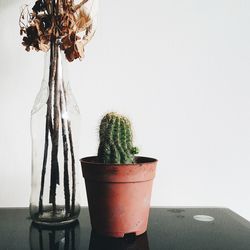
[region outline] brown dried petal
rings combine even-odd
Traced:
[[[76,26],[78,31],[83,31],[85,29],[89,26],[90,26],[92,22],[89,15],[87,15],[85,11],[82,9],[80,9],[77,14],[76,22]]]
[[[47,52],[48,51],[50,47],[49,44],[40,43],[39,45],[39,49],[44,52]]]
[[[26,29],[27,37],[28,37],[32,40],[34,40],[38,39],[38,31],[36,27],[37,26],[30,26]]]
[[[63,50],[65,50],[69,48],[70,47],[74,46],[75,42],[81,38],[75,34],[77,33],[73,32],[71,32],[70,34],[62,38],[61,43],[62,41],[62,45],[61,46]]]
[[[46,15],[46,16],[41,17],[40,22],[40,29],[43,31],[45,31],[51,28],[52,26],[52,22],[51,17],[50,15]]]
[[[63,50],[65,50],[71,47],[72,47],[72,46],[74,42],[75,41],[72,42],[69,35],[67,36],[66,36],[61,40],[62,44],[61,46]]]
[[[46,4],[44,0],[37,0],[35,3],[35,4],[32,9],[36,14],[39,12],[47,10],[46,9]]]
[[[26,33],[26,32],[25,28],[21,27],[20,30],[20,34],[21,36]]]
[[[73,46],[65,50],[65,54],[68,61],[71,62],[76,59],[80,57],[79,52],[76,50],[74,44]]]
[[[82,41],[76,41],[75,45],[77,50],[79,54],[79,57],[82,58],[84,57],[84,45]]]

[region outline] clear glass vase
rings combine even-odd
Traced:
[[[80,212],[80,207],[78,197],[78,177],[81,177],[78,173],[79,169],[78,160],[78,134],[80,118],[80,112],[70,88],[67,73],[67,63],[64,54],[60,49],[59,42],[55,41],[45,56],[45,66],[44,75],[41,88],[38,94],[33,107],[31,117],[32,151],[32,188],[30,202],[30,215],[34,222],[53,225],[64,224],[74,221],[78,216]]]

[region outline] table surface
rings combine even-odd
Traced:
[[[83,206],[78,222],[59,228],[48,227],[42,228],[33,223],[29,217],[29,213],[28,208],[0,208],[0,250],[20,250],[24,249],[41,250],[51,249],[84,250],[121,250],[125,249],[130,250],[223,250],[250,250],[250,222],[249,222],[230,210],[225,208],[151,208],[148,228],[148,232],[136,238],[130,237],[123,239],[114,239],[101,237],[91,232],[88,209]],[[206,215],[204,216],[197,216],[195,215]]]

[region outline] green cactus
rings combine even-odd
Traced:
[[[98,151],[98,157],[100,162],[108,164],[129,164],[134,163],[134,155],[139,153],[138,148],[134,147],[132,142],[133,138],[132,130],[130,121],[125,117],[116,113],[112,112],[105,115],[102,120],[100,126],[99,134],[100,140]]]

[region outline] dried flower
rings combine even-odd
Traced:
[[[39,45],[38,40],[39,36],[38,35],[38,31],[36,27],[37,26],[29,26],[26,30],[26,32],[25,30],[26,35],[27,36],[23,37],[23,41],[22,43],[26,48],[27,51],[31,50],[30,49],[30,47],[34,47],[37,50],[39,50]]]
[[[23,41],[22,43],[25,47],[27,51],[34,49],[37,51],[48,51],[50,47],[50,42],[56,40],[61,41],[60,45],[62,50],[65,52],[66,57],[70,62],[74,60],[83,58],[84,54],[84,47],[88,41],[93,37],[92,20],[89,14],[87,14],[84,4],[90,0],[81,0],[79,4],[74,4],[74,0],[37,0],[32,8],[32,13],[29,12],[26,6],[21,13],[19,21],[20,27],[20,33],[23,37]]]
[[[35,3],[35,4],[32,9],[37,15],[38,13],[46,10],[46,2],[43,0],[37,0]]]

